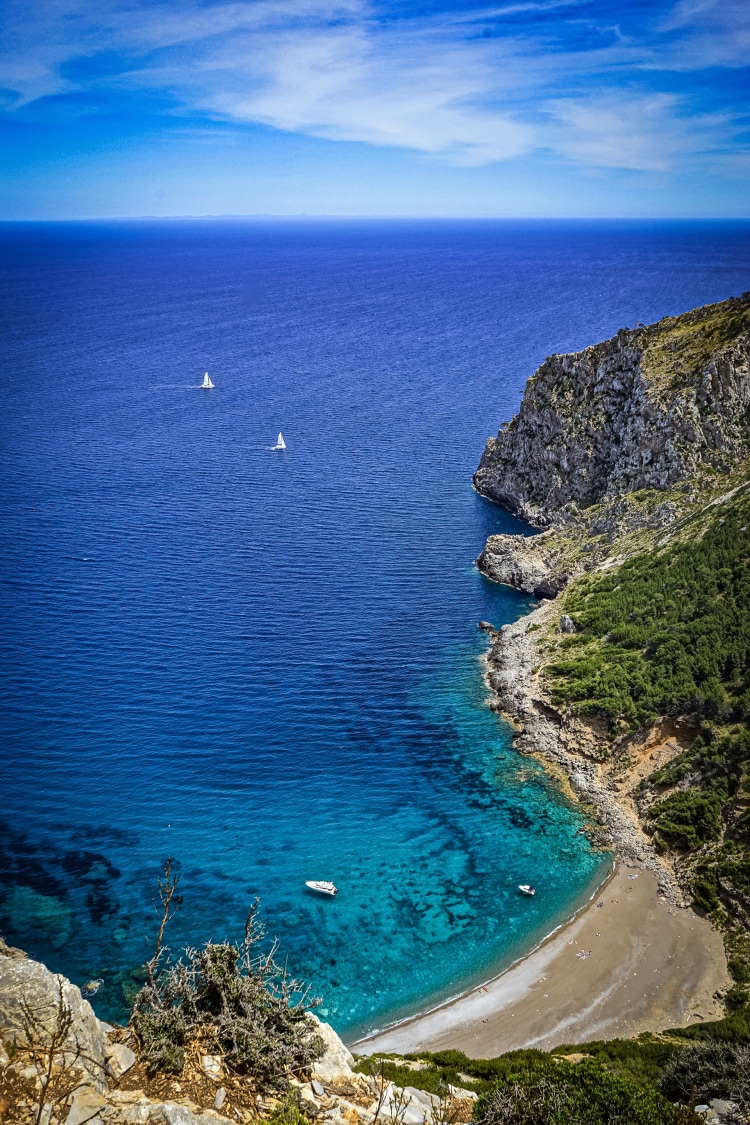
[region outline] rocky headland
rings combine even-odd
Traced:
[[[621,330],[614,338],[574,354],[551,356],[529,380],[519,413],[489,441],[473,480],[478,491],[541,531],[533,536],[493,535],[477,560],[485,576],[541,598],[541,606],[517,622],[492,632],[486,668],[494,706],[517,727],[517,748],[541,759],[590,810],[592,840],[614,848],[627,863],[648,868],[657,875],[662,893],[676,904],[698,903],[727,934],[730,964],[750,920],[750,906],[742,878],[723,878],[720,860],[728,850],[745,862],[744,826],[738,827],[745,794],[734,782],[719,791],[702,768],[691,764],[703,745],[743,744],[747,707],[738,701],[747,678],[747,647],[703,676],[692,665],[713,605],[700,605],[701,580],[713,589],[712,550],[727,564],[719,599],[732,598],[733,627],[742,639],[742,610],[737,591],[746,562],[744,507],[750,491],[750,293],[647,326]],[[634,594],[634,573],[645,591],[650,560],[686,570],[685,589],[666,595],[663,612],[676,623],[659,626],[662,593]],[[660,698],[648,678],[672,644],[673,692],[660,666]],[[693,832],[696,803],[711,799],[712,828]],[[628,599],[629,616],[608,633],[602,621],[618,619],[612,607]],[[708,865],[712,892],[701,900],[695,873]],[[696,547],[706,536],[706,578],[697,577]],[[681,837],[674,821],[678,804],[690,825]],[[608,699],[599,704],[595,684],[607,680]],[[653,638],[638,632],[644,621],[653,622]],[[692,630],[692,641],[677,638],[681,630]],[[720,539],[725,522],[729,546]]]

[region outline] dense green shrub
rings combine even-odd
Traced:
[[[552,695],[560,703],[569,703],[574,711],[604,715],[613,725],[622,718],[632,727],[647,725],[660,715],[696,712],[705,718],[724,721],[745,719],[750,713],[750,568],[750,504],[744,499],[721,509],[721,517],[692,542],[676,544],[658,554],[639,554],[617,569],[572,586],[566,598],[565,610],[573,616],[580,633],[563,643],[564,656],[549,668]]]
[[[677,1052],[667,1064],[660,1081],[660,1089],[670,1100],[688,1104],[694,1099],[695,1104],[706,1103],[715,1098],[727,1099],[740,1103],[750,1102],[750,1048],[721,1040],[707,1040],[702,1042],[689,1044]]]
[[[701,790],[677,791],[651,808],[650,815],[655,823],[659,838],[672,848],[685,851],[695,849],[702,844],[720,838],[722,827],[721,811],[727,792],[705,792]]]
[[[478,1125],[626,1125],[672,1125],[698,1120],[689,1110],[673,1106],[650,1084],[615,1075],[599,1062],[585,1059],[575,1065],[547,1059],[522,1066],[497,1083],[492,1091],[479,1098],[474,1117]]]

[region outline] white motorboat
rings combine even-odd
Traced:
[[[206,372],[202,383],[200,386],[201,389],[213,389],[215,385],[214,385],[209,376],[208,372]]]
[[[526,884],[518,885],[518,888],[521,893],[527,896],[534,896],[535,892],[535,888]]]
[[[277,442],[273,447],[269,447],[273,450],[286,450],[286,444],[283,437],[281,432],[279,432]]]
[[[331,896],[335,896],[337,893],[337,888],[332,882],[319,880],[311,880],[304,883],[310,889],[317,892]]]

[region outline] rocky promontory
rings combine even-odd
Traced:
[[[575,523],[581,510],[643,489],[665,492],[714,473],[724,473],[750,453],[750,292],[743,295],[647,326],[620,330],[615,337],[577,353],[551,356],[528,381],[519,413],[489,440],[473,481],[478,491],[536,527],[563,527]]]
[[[237,1074],[220,1054],[210,1053],[202,1042],[192,1044],[182,1073],[155,1073],[144,1063],[137,1036],[130,1027],[114,1027],[99,1020],[78,987],[0,940],[0,1121],[9,1125],[169,1125],[259,1125],[270,1118],[284,1122],[319,1122],[323,1125],[434,1125],[460,1125],[470,1119],[476,1094],[452,1087],[439,1097],[419,1089],[397,1087],[381,1075],[355,1073],[353,1057],[333,1029],[310,1013],[307,1017],[321,1041],[322,1052],[306,1070],[279,1075],[272,1088],[265,1088],[251,1075]]]

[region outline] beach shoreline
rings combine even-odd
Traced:
[[[549,1050],[564,1043],[583,1043],[594,1039],[627,1037],[721,1017],[725,1013],[719,997],[730,987],[721,935],[689,908],[679,908],[659,891],[657,877],[650,871],[631,869],[620,862],[590,902],[543,940],[534,950],[488,981],[428,1011],[348,1044],[355,1054],[402,1053],[456,1049],[471,1057],[493,1057],[509,1050],[532,1047]]]

